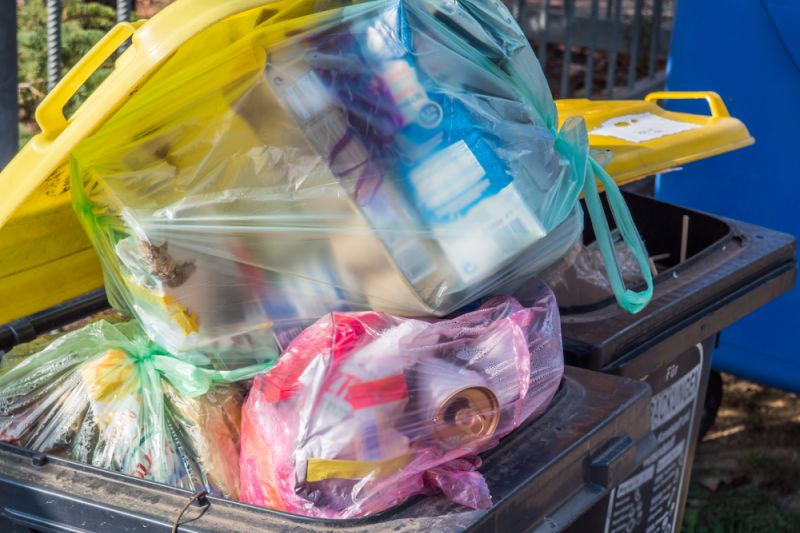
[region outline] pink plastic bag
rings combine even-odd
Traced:
[[[242,412],[241,497],[247,502],[293,513],[326,518],[354,518],[381,512],[418,493],[443,493],[453,501],[476,509],[492,505],[485,479],[477,471],[481,461],[476,455],[496,445],[501,438],[530,418],[544,412],[557,389],[564,369],[558,313],[554,295],[541,283],[529,308],[510,298],[494,298],[477,310],[454,319],[434,322],[401,318],[377,312],[335,313],[323,317],[294,340],[272,370],[257,377]]]

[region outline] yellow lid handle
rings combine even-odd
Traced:
[[[103,65],[111,56],[145,21],[141,20],[133,23],[125,22],[115,25],[63,78],[45,98],[36,110],[35,116],[44,137],[51,140],[58,136],[67,127],[67,119],[64,115],[64,108],[68,102],[93,73]]]
[[[717,118],[724,118],[730,116],[728,110],[719,94],[709,91],[662,91],[648,94],[645,98],[646,101],[656,103],[660,100],[702,99],[707,101],[709,105],[712,117]]]

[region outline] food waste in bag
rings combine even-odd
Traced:
[[[19,345],[4,356],[0,376],[0,440],[32,450],[60,456],[102,468],[195,491],[204,490],[212,494],[237,499],[239,492],[239,445],[241,409],[246,390],[239,382],[267,369],[269,365],[261,364],[231,372],[213,370],[199,354],[190,363],[188,354],[179,360],[149,341],[138,324],[132,320],[114,324],[101,320],[59,336],[43,347],[41,343]]]
[[[492,506],[489,490],[478,469],[481,463],[478,454],[495,446],[502,437],[545,410],[557,390],[564,370],[558,311],[554,295],[541,283],[529,289],[530,306],[524,307],[508,296],[489,299],[477,310],[449,320],[431,321],[401,318],[378,312],[331,313],[298,335],[270,372],[256,376],[242,414],[241,497],[245,502],[302,515],[339,519],[361,517],[384,511],[414,495],[442,493],[452,501],[477,509]]]
[[[590,156],[585,125],[580,118],[570,119],[561,130],[547,82],[524,34],[498,0],[349,0],[302,0],[288,4],[265,0],[262,6],[207,28],[186,42],[93,133],[76,147],[71,160],[74,206],[100,257],[112,305],[136,317],[154,340],[173,354],[196,350],[224,360],[218,367],[233,368],[257,355],[272,358],[285,349],[297,334],[326,313],[376,310],[400,316],[445,316],[488,295],[511,292],[514,285],[552,264],[580,238],[583,221],[577,198],[584,192],[615,296],[623,307],[635,313],[650,300],[651,284],[641,294],[626,289],[609,247],[608,228],[594,178],[604,184],[619,229],[641,268],[646,268],[647,255],[615,183]]]

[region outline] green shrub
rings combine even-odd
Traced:
[[[28,141],[38,130],[34,117],[35,110],[47,91],[47,14],[44,0],[26,0],[25,4],[18,9],[18,49],[20,145]],[[62,5],[62,24],[61,28],[62,42],[61,52],[62,74],[74,65],[116,22],[116,14],[113,8],[94,2],[84,2],[80,0],[63,0]],[[110,71],[110,63],[99,70],[78,92],[68,105],[66,110],[67,114],[72,113]]]

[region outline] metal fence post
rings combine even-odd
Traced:
[[[16,2],[9,0],[0,2],[0,74],[0,127],[0,168],[4,167],[15,154],[18,147],[18,96],[16,13]]]
[[[62,9],[60,0],[47,0],[46,4],[47,14],[47,83],[48,91],[51,91],[59,81],[61,76],[61,23]]]
[[[132,0],[117,0],[116,5],[117,22],[126,22],[130,21],[131,15],[131,4]]]
[[[525,0],[513,0],[513,1],[510,7],[512,15],[519,24],[523,26],[523,22],[522,18],[524,14],[525,10]]]
[[[116,15],[117,23],[125,22],[129,22],[131,18],[131,4],[132,0],[116,0]],[[125,41],[117,50],[117,54],[122,54],[126,50],[129,45],[128,41]]]
[[[539,12],[539,24],[541,35],[539,44],[538,57],[542,70],[546,73],[548,35],[549,27],[549,22],[550,0],[544,0],[544,3]]]
[[[615,83],[617,62],[622,20],[622,0],[615,0],[614,5],[614,16],[612,30],[612,40],[611,49],[609,55],[609,62],[606,88],[608,97],[613,98]]]
[[[640,31],[643,6],[643,0],[637,0],[634,9],[634,16],[630,49],[630,57],[628,73],[628,90],[632,91],[635,87],[638,62]]]
[[[659,44],[661,29],[662,0],[654,0],[652,22],[652,31],[650,45],[649,63],[648,70],[648,75],[651,79],[655,77],[656,73],[656,69],[659,50]]]
[[[572,56],[572,34],[575,15],[575,0],[564,0],[564,13],[566,21],[566,27],[562,68],[559,96],[561,98],[567,98],[569,94],[569,86],[571,70]]]
[[[594,74],[594,56],[596,47],[598,30],[597,30],[599,15],[599,0],[592,0],[591,7],[591,25],[590,44],[587,51],[587,59],[584,85],[585,97],[590,98],[593,92]]]

